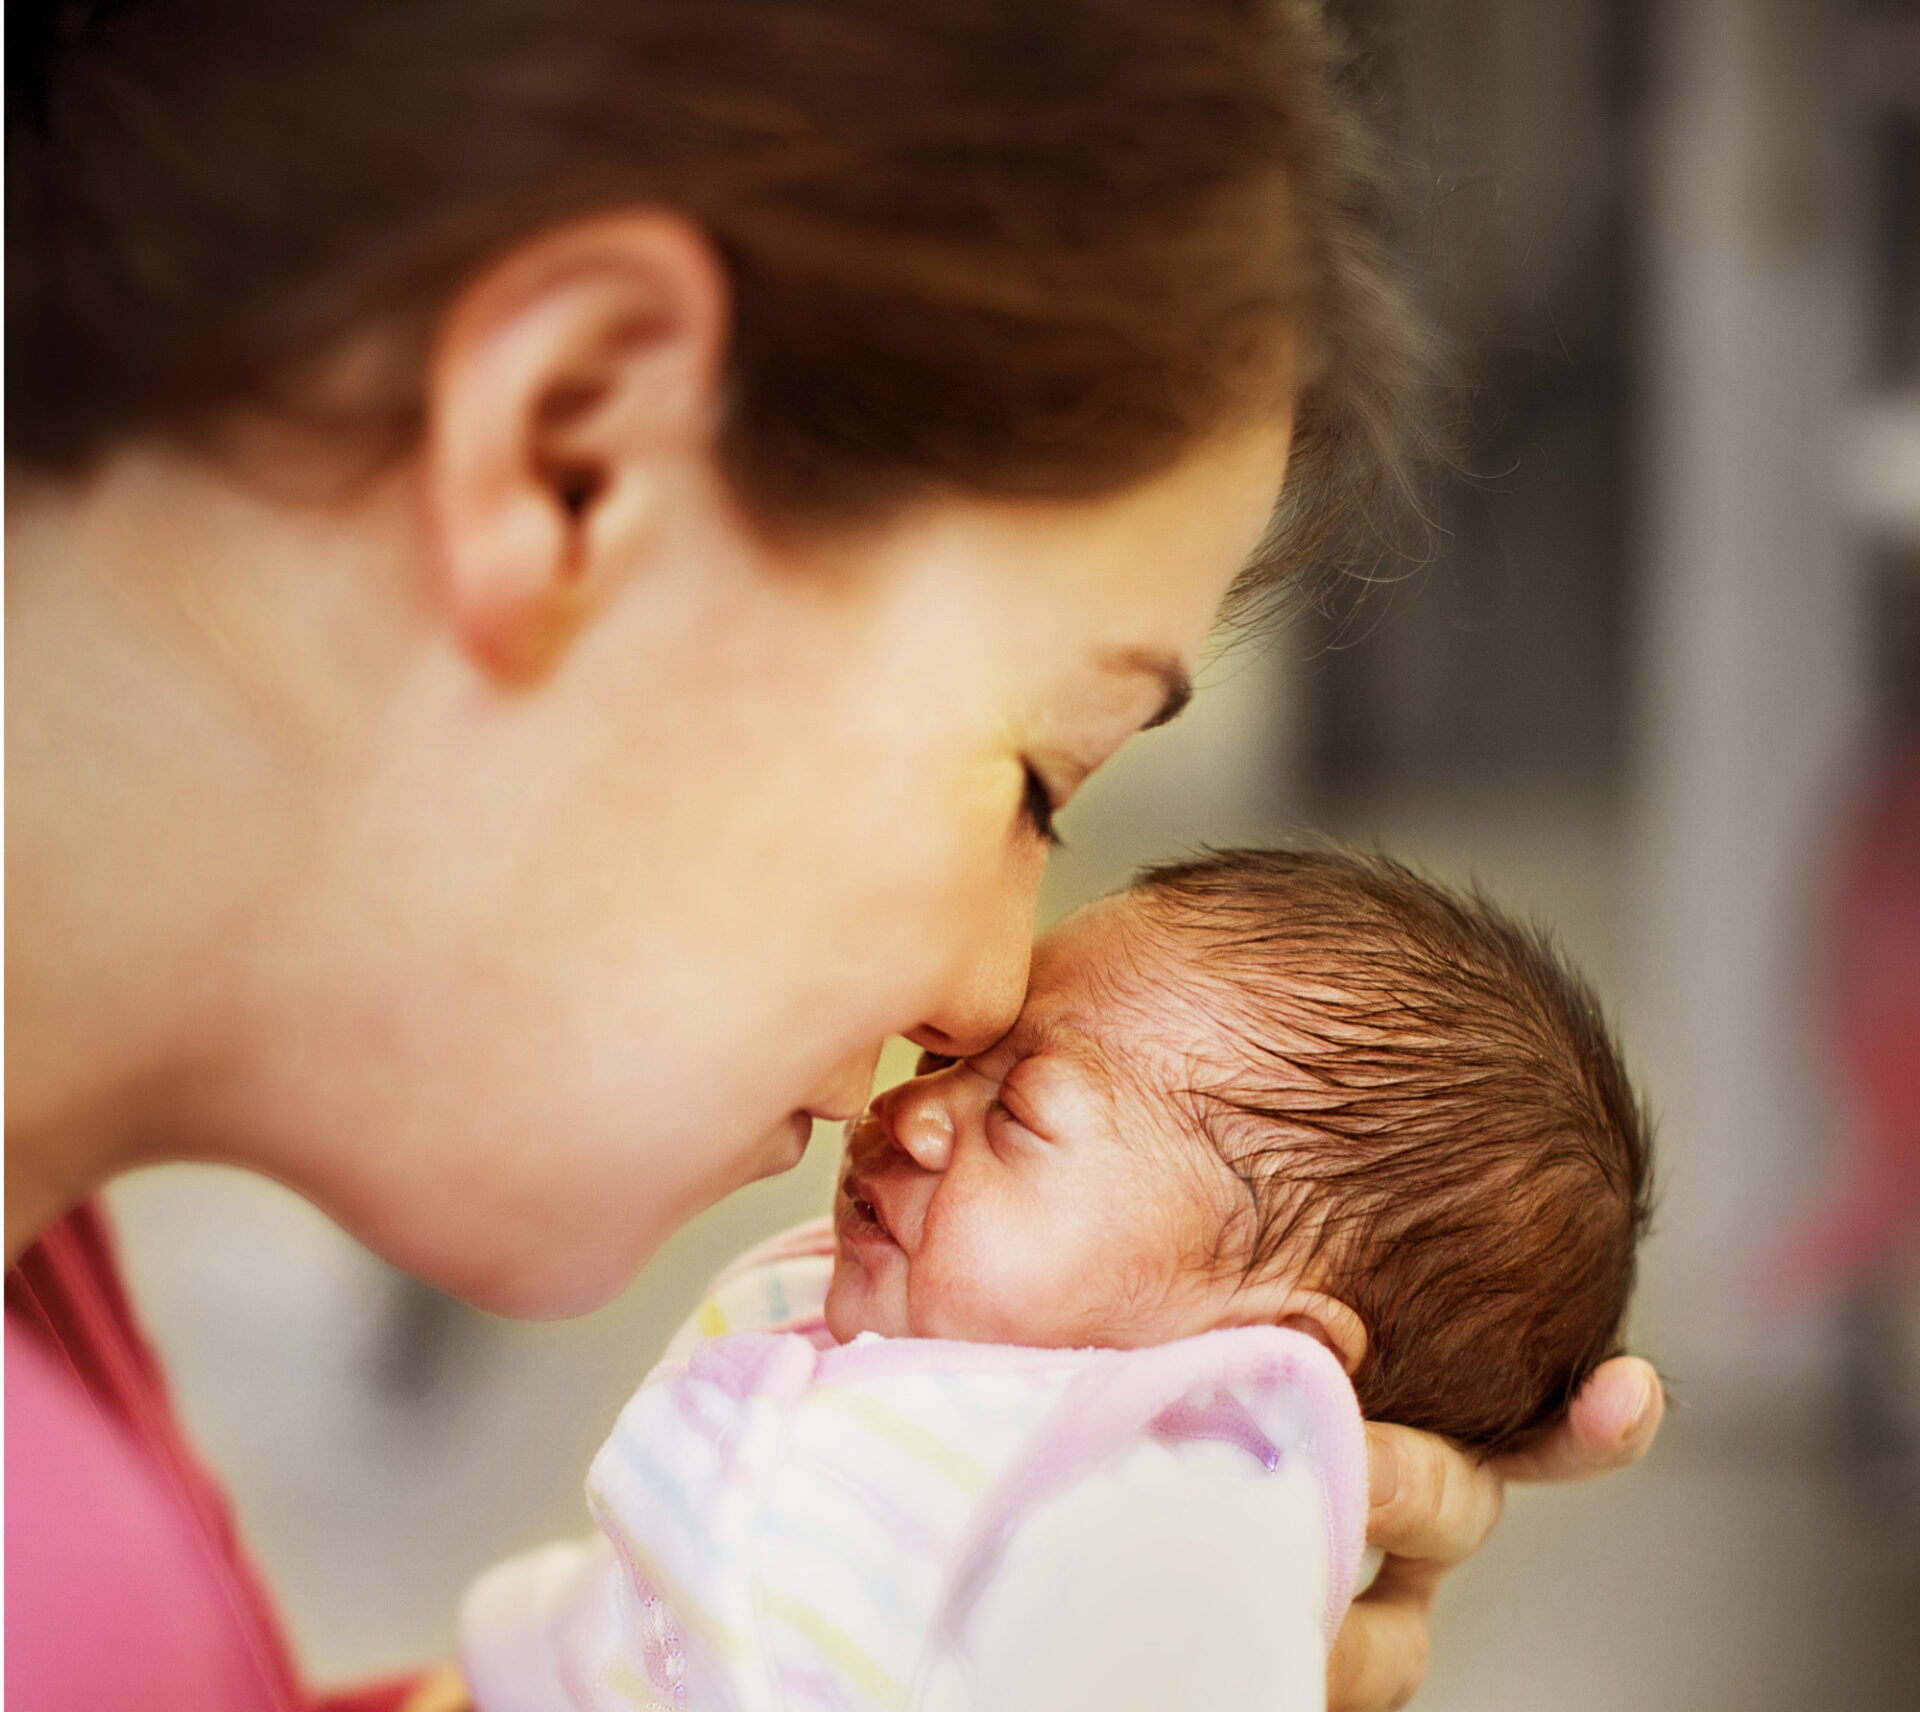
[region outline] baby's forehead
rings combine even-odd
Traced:
[[[1040,936],[1034,947],[1027,997],[1030,1003],[1060,996],[1098,1004],[1104,1000],[1121,1004],[1164,975],[1161,966],[1167,959],[1166,936],[1158,931],[1134,895],[1123,893],[1099,899],[1074,911]]]
[[[1216,1239],[1240,1206],[1240,1196],[1208,1132],[1209,1089],[1232,1083],[1240,1046],[1212,983],[1187,955],[1178,935],[1162,932],[1133,899],[1123,894],[1076,913],[1043,937],[1036,948],[1027,1002],[1008,1042],[1011,1052],[1005,1075],[1036,1077],[1040,1086],[1056,1072],[1090,1095],[1101,1124],[1137,1167],[1151,1172],[1168,1209],[1180,1209],[1166,1233],[1209,1269],[1219,1251]]]
[[[1016,1031],[1029,1051],[1042,1045],[1074,1055],[1105,1060],[1109,1068],[1139,1073],[1156,1064],[1181,1067],[1220,1032],[1210,1021],[1212,986],[1177,934],[1155,919],[1134,894],[1122,893],[1084,907],[1051,929],[1036,944],[1026,1001]]]
[[[1102,991],[1115,1003],[1172,992],[1186,994],[1217,983],[1208,978],[1200,936],[1155,902],[1151,894],[1136,890],[1111,894],[1079,908],[1044,933],[1035,944],[1030,992],[1059,985],[1091,986]]]
[[[1027,999],[1018,1028],[1034,1040],[1069,1027],[1084,1034],[1119,1078],[1146,1092],[1166,1092],[1186,1101],[1199,1083],[1216,1089],[1239,1082],[1253,1069],[1269,1093],[1279,1064],[1292,1049],[1310,1053],[1347,1035],[1358,989],[1339,946],[1323,946],[1321,955],[1296,958],[1269,944],[1257,981],[1237,966],[1223,966],[1217,943],[1156,905],[1152,895],[1135,891],[1104,898],[1066,918],[1036,943]]]

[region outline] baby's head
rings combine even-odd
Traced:
[[[837,1254],[826,1318],[837,1338],[872,1332],[1065,1346],[1153,1344],[1230,1324],[1287,1323],[1319,1337],[1344,1361],[1366,1414],[1436,1431],[1488,1453],[1516,1447],[1558,1417],[1591,1369],[1616,1350],[1649,1209],[1649,1130],[1591,992],[1539,936],[1384,859],[1330,851],[1233,851],[1151,870],[1130,890],[1081,910],[1040,940],[1020,1020],[991,1050],[964,1062],[923,1061],[922,1075],[879,1097],[850,1134],[837,1205]]]

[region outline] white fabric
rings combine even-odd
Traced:
[[[1344,1377],[1320,1345],[1276,1328],[1239,1328],[1151,1351],[1057,1351],[865,1338],[841,1350],[800,1335],[736,1335],[676,1349],[629,1403],[588,1477],[598,1540],[548,1548],[495,1568],[471,1590],[462,1614],[462,1660],[479,1712],[1157,1712],[1321,1712],[1326,1648],[1357,1573],[1365,1475],[1363,1434]],[[730,1281],[726,1316],[703,1304],[705,1325],[739,1324],[743,1302],[792,1302],[825,1285],[786,1260],[778,1280]],[[1237,1426],[1223,1437],[1204,1424],[1224,1412]]]

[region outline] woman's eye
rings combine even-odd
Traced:
[[[1044,781],[1031,763],[1023,760],[1024,781],[1023,814],[1034,831],[1052,848],[1060,848],[1063,844],[1054,826],[1054,806],[1051,794]]]
[[[924,1076],[946,1068],[959,1061],[955,1056],[941,1054],[930,1051],[924,1051],[919,1055],[914,1072],[915,1077]]]

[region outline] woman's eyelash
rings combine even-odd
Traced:
[[[923,1076],[945,1068],[958,1061],[955,1056],[941,1054],[930,1051],[922,1051],[916,1063],[914,1076]]]
[[[1054,819],[1055,810],[1051,794],[1044,781],[1031,763],[1023,760],[1024,781],[1023,812],[1031,827],[1052,848],[1062,848],[1063,842],[1055,828]]]

